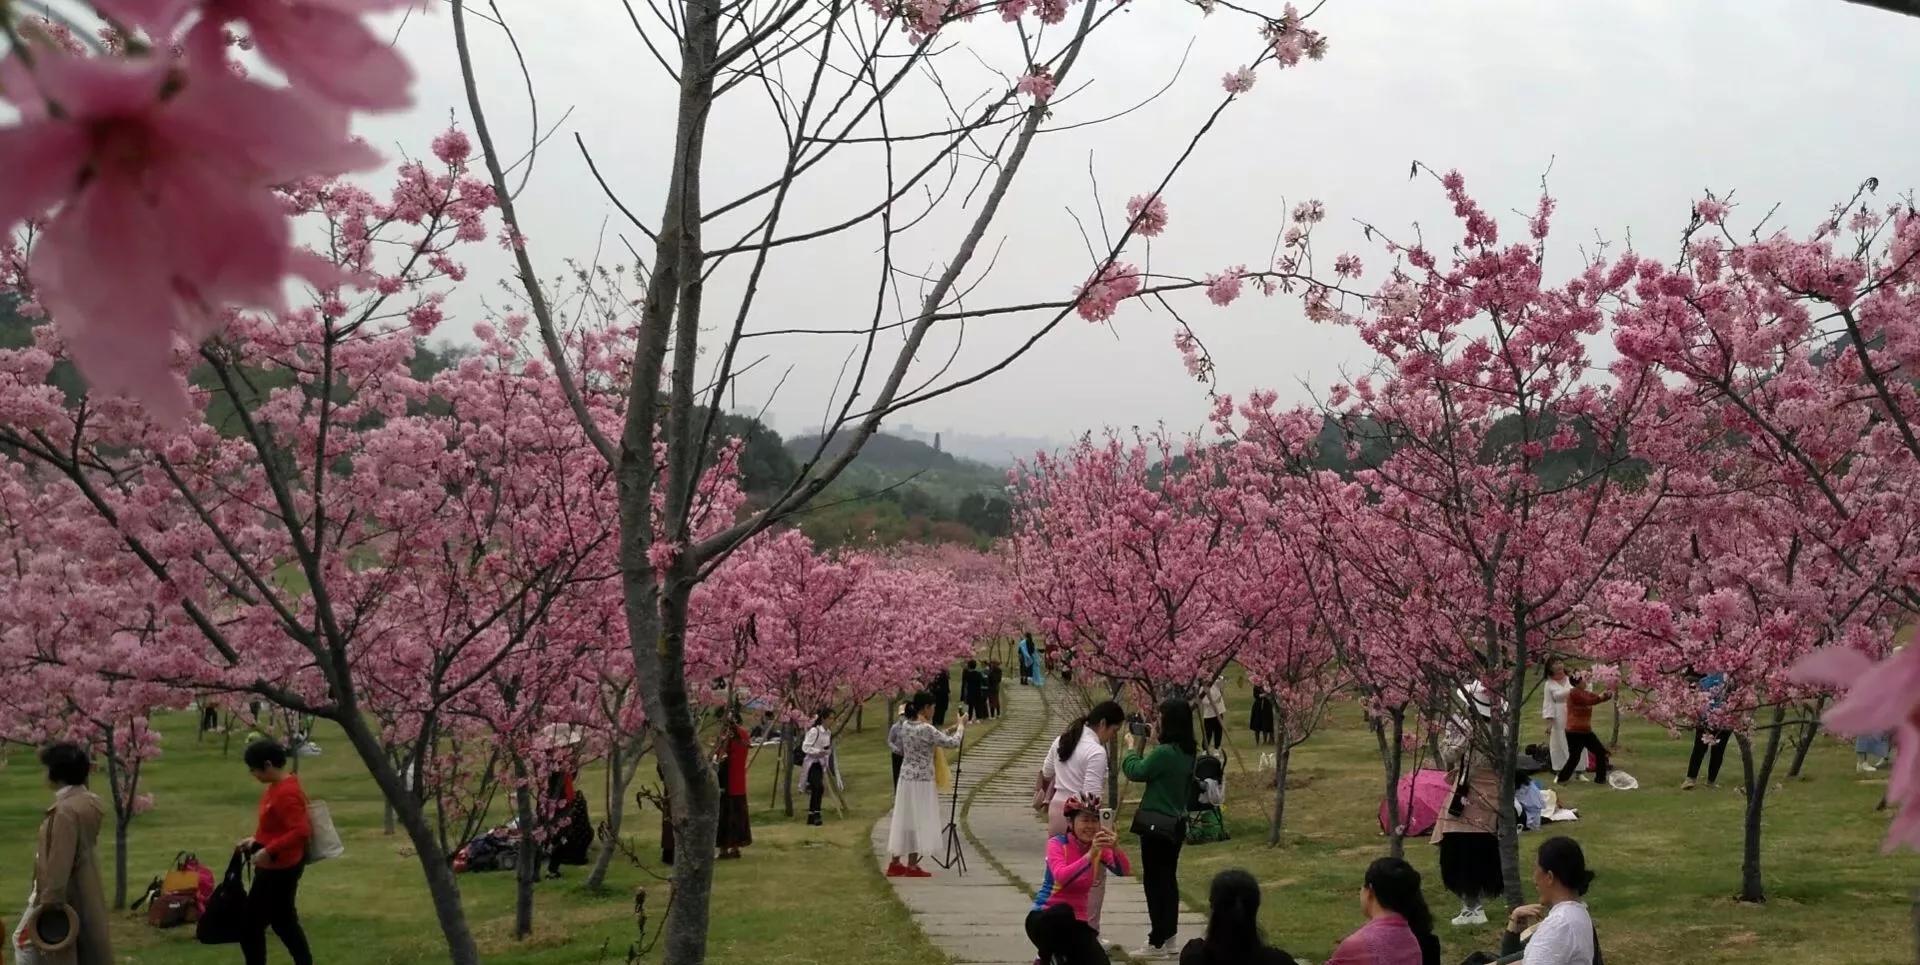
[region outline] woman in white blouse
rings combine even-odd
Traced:
[[[1048,835],[1053,838],[1068,832],[1070,823],[1064,813],[1070,798],[1093,808],[1106,798],[1110,764],[1106,745],[1111,742],[1125,722],[1125,712],[1117,702],[1108,700],[1094,706],[1088,714],[1071,722],[1050,745],[1041,767],[1041,776],[1052,781],[1053,791],[1048,811]],[[1105,882],[1103,877],[1094,884],[1088,900],[1088,924],[1098,932]]]
[[[915,693],[908,706],[908,720],[899,729],[897,741],[902,757],[900,775],[895,787],[895,799],[890,821],[889,846],[891,861],[886,873],[890,877],[930,877],[931,873],[920,867],[921,855],[930,853],[941,845],[941,818],[935,784],[933,751],[936,746],[954,748],[961,744],[967,719],[963,713],[950,732],[942,732],[931,723],[935,708],[933,697],[925,692]]]
[[[1546,721],[1550,759],[1555,772],[1564,767],[1569,752],[1566,735],[1568,712],[1567,699],[1571,686],[1563,659],[1557,656],[1549,658],[1546,665],[1546,677],[1542,689],[1541,717]]]
[[[1542,903],[1513,908],[1503,942],[1504,962],[1518,961],[1524,965],[1603,965],[1595,926],[1583,899],[1595,876],[1586,866],[1583,851],[1572,838],[1555,837],[1541,843],[1533,878]],[[1539,923],[1527,929],[1529,921]]]

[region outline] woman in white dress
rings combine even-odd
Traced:
[[[888,877],[931,877],[931,873],[920,867],[921,856],[941,847],[941,817],[935,784],[933,752],[936,746],[954,748],[961,744],[967,717],[963,713],[951,731],[944,733],[930,723],[935,710],[932,696],[923,692],[914,695],[908,706],[908,720],[900,726],[897,740],[902,759],[890,824],[889,839],[890,864],[886,873]]]
[[[1556,773],[1564,766],[1569,753],[1566,735],[1568,709],[1567,700],[1571,685],[1563,659],[1557,656],[1549,658],[1546,667],[1547,675],[1542,688],[1541,716],[1546,722],[1551,763]]]

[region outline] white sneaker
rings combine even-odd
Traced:
[[[1450,922],[1455,926],[1468,926],[1485,924],[1488,920],[1483,906],[1470,909],[1465,909]]]
[[[1163,960],[1171,957],[1169,947],[1157,947],[1144,943],[1138,947],[1126,951],[1127,956],[1134,961],[1154,961]]]

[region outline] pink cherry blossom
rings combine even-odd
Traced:
[[[1222,86],[1229,94],[1242,94],[1248,92],[1252,89],[1257,78],[1253,70],[1245,66],[1230,72],[1223,77]]]
[[[98,387],[147,400],[162,419],[178,418],[186,406],[184,390],[168,369],[174,337],[197,341],[219,327],[226,306],[277,308],[283,304],[281,285],[290,274],[325,275],[292,247],[288,219],[268,185],[367,165],[373,155],[346,139],[346,115],[288,92],[277,91],[216,71],[177,73],[162,63],[43,54],[28,78],[14,61],[6,96],[21,113],[20,123],[0,130],[0,163],[10,174],[0,193],[0,231],[60,204],[33,251],[31,268],[36,298],[61,325],[83,373]],[[121,267],[103,276],[97,268],[105,263]]]
[[[1041,65],[1033,65],[1027,74],[1023,75],[1016,86],[1018,92],[1032,96],[1038,102],[1044,102],[1051,98],[1055,90],[1055,83],[1049,69]]]
[[[1141,287],[1142,279],[1134,266],[1116,261],[1110,263],[1082,286],[1076,297],[1077,310],[1081,317],[1089,321],[1103,321],[1110,318],[1120,302],[1136,294]]]
[[[1730,208],[1725,202],[1709,196],[1695,203],[1695,213],[1703,220],[1711,224],[1722,224]]]
[[[1141,195],[1131,198],[1126,207],[1135,231],[1142,236],[1153,237],[1160,235],[1164,231],[1168,218],[1167,209],[1163,198],[1157,194],[1151,196]]]
[[[1827,710],[1823,719],[1828,727],[1841,734],[1864,735],[1892,732],[1898,749],[1891,765],[1887,798],[1900,803],[1899,813],[1889,831],[1886,843],[1888,851],[1901,845],[1920,851],[1920,751],[1920,672],[1920,648],[1909,646],[1876,663],[1862,652],[1845,647],[1830,647],[1811,654],[1794,667],[1793,674],[1800,679],[1844,688],[1847,694]]]
[[[1224,307],[1231,304],[1240,297],[1245,273],[1245,265],[1230,268],[1219,274],[1209,274],[1205,279],[1208,298],[1213,304]]]

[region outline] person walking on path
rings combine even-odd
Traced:
[[[932,702],[932,724],[937,728],[945,726],[947,711],[951,697],[951,685],[949,669],[943,668],[930,682],[927,692]]]
[[[987,717],[998,718],[1002,712],[1001,700],[1002,696],[1003,670],[999,661],[990,659],[986,672],[986,687]]]
[[[1296,960],[1284,950],[1267,945],[1258,925],[1258,914],[1261,901],[1260,885],[1246,870],[1230,869],[1215,875],[1210,890],[1209,917],[1205,936],[1188,942],[1179,955],[1179,965],[1298,965]]]
[[[1203,728],[1202,748],[1218,750],[1223,746],[1224,736],[1224,717],[1226,710],[1226,703],[1220,681],[1216,678],[1209,685],[1201,701]]]
[[[1325,965],[1440,965],[1441,947],[1432,930],[1432,918],[1421,889],[1421,875],[1409,864],[1400,858],[1384,857],[1374,861],[1367,869],[1361,891],[1362,907],[1369,921],[1340,943]]]
[[[1708,710],[1696,724],[1687,775],[1682,790],[1693,790],[1696,786],[1703,758],[1708,759],[1707,781],[1709,788],[1718,788],[1718,778],[1732,732],[1712,725],[1712,713],[1720,708],[1724,702],[1726,679],[1724,674],[1716,672],[1699,677],[1698,686],[1708,697]]]
[[[1555,656],[1548,659],[1546,666],[1546,676],[1542,688],[1541,716],[1545,722],[1550,765],[1556,773],[1564,766],[1568,757],[1567,726],[1569,709],[1568,694],[1572,689],[1563,658]]]
[[[77,744],[64,742],[47,745],[38,756],[54,794],[54,801],[46,810],[37,834],[29,906],[14,937],[15,948],[26,947],[31,940],[25,937],[37,909],[70,908],[78,933],[73,943],[59,952],[36,951],[41,965],[112,965],[107,904],[97,864],[97,843],[105,812],[102,802],[87,787],[92,765],[85,749]]]
[[[721,859],[740,859],[742,848],[753,844],[747,794],[747,774],[751,748],[748,732],[741,724],[738,710],[724,711],[722,730],[714,754],[716,761],[716,773],[721,784],[720,810],[715,842]]]
[[[1019,683],[1024,686],[1033,685],[1034,681],[1034,647],[1030,634],[1023,633],[1016,647],[1016,653],[1019,671]]]
[[[816,713],[813,723],[806,732],[801,745],[805,783],[809,795],[807,824],[811,826],[823,826],[821,806],[826,785],[833,742],[833,734],[830,724],[831,708],[821,707]]]
[[[1106,798],[1110,764],[1107,747],[1125,722],[1125,711],[1116,701],[1108,700],[1094,706],[1087,715],[1073,720],[1052,743],[1042,762],[1041,776],[1053,782],[1054,791],[1049,806],[1048,833],[1053,836],[1067,833],[1069,823],[1065,809],[1069,801],[1077,800],[1093,808]],[[1095,882],[1090,901],[1090,920],[1095,931],[1099,930],[1105,883],[1103,876]]]
[[[1185,815],[1191,792],[1197,750],[1193,733],[1191,707],[1184,699],[1172,698],[1160,704],[1158,728],[1149,727],[1146,735],[1135,734],[1121,768],[1128,781],[1145,784],[1131,827],[1139,842],[1143,886],[1151,926],[1144,946],[1128,954],[1137,960],[1164,956],[1174,949],[1180,906],[1177,868],[1185,837]],[[1158,743],[1149,754],[1142,754],[1144,744],[1157,733]]]
[[[1557,775],[1557,784],[1566,784],[1579,769],[1583,754],[1591,752],[1594,758],[1593,780],[1597,783],[1605,783],[1610,765],[1610,756],[1603,742],[1593,733],[1591,720],[1594,707],[1613,699],[1614,693],[1595,695],[1586,689],[1586,679],[1575,675],[1568,693],[1568,712],[1567,735],[1569,756]]]
[[[933,697],[923,692],[914,695],[908,706],[910,721],[902,727],[898,741],[903,759],[900,777],[895,786],[889,833],[890,863],[885,874],[890,877],[931,877],[931,873],[920,867],[920,858],[941,846],[941,818],[935,784],[934,747],[958,748],[964,737],[966,718],[964,713],[950,732],[944,732],[931,723],[934,712]]]
[[[1126,875],[1131,871],[1126,855],[1117,847],[1114,829],[1102,823],[1095,804],[1074,799],[1066,801],[1067,832],[1050,836],[1047,844],[1045,873],[1024,927],[1042,962],[1064,965],[1109,965],[1111,959],[1099,940],[1095,909],[1095,893],[1107,874]]]
[[[275,740],[261,740],[248,745],[243,758],[253,779],[267,786],[260,800],[255,833],[239,842],[236,848],[251,859],[254,880],[247,896],[248,924],[240,942],[246,965],[266,965],[266,932],[270,928],[285,947],[294,965],[312,965],[313,957],[297,912],[297,896],[311,831],[308,816],[308,803],[298,777],[288,772],[287,750]]]

